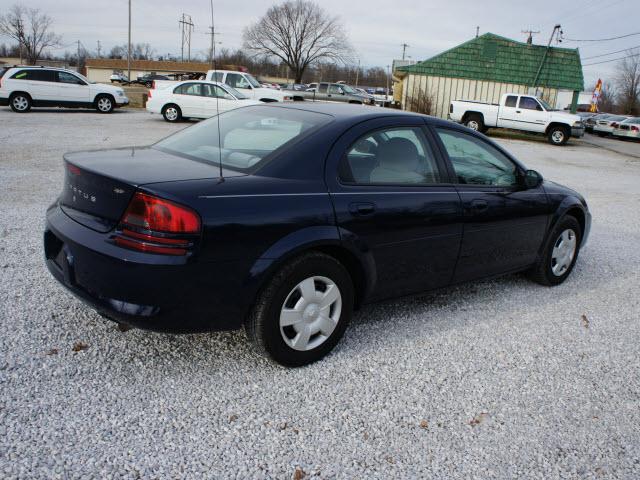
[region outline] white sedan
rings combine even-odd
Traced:
[[[619,123],[613,130],[613,137],[623,137],[636,139],[640,140],[640,117],[633,117]]]
[[[262,102],[250,99],[230,86],[216,82],[201,80],[197,81],[186,81],[160,86],[149,91],[146,109],[152,113],[161,113],[167,122],[177,122],[184,118],[208,118],[223,112],[244,106],[258,104]]]
[[[603,119],[597,119],[593,128],[594,133],[600,136],[606,136],[612,134],[616,126],[631,117],[623,115],[613,115],[607,117]]]

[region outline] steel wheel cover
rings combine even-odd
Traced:
[[[552,138],[555,143],[561,143],[564,139],[565,136],[563,132],[559,130],[557,130],[552,133]]]
[[[551,267],[552,271],[555,276],[561,276],[567,272],[570,267],[575,255],[577,244],[576,233],[571,229],[565,229],[559,236],[554,244],[551,259]]]
[[[340,319],[342,304],[341,292],[336,284],[327,277],[313,276],[304,280],[294,287],[287,296],[281,309],[279,320],[279,326],[281,335],[286,344],[291,348],[298,351],[306,351],[314,349],[324,343],[331,335],[335,329]]]
[[[102,98],[98,100],[98,108],[102,111],[107,111],[111,109],[111,102],[108,98]]]

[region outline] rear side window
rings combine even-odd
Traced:
[[[42,81],[55,82],[55,72],[50,70],[40,69],[28,69],[16,72],[11,78],[14,79],[36,81]]]
[[[505,105],[507,107],[511,107],[515,108],[516,106],[517,100],[517,96],[509,96],[506,98]]]
[[[359,138],[348,150],[342,160],[339,169],[339,176],[342,183],[364,185],[376,184],[407,185],[421,185],[439,183],[440,177],[435,159],[421,129],[409,127],[393,127],[368,133]]]
[[[197,83],[190,83],[184,84],[179,86],[174,89],[174,93],[177,94],[187,95],[200,96],[202,95],[201,84]]]

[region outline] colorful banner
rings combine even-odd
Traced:
[[[603,80],[599,79],[594,90],[592,97],[590,109],[590,112],[594,112],[594,113],[598,111],[597,108],[598,102],[601,94],[602,86],[602,81]]]

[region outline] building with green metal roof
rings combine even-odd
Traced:
[[[397,69],[394,74],[400,81],[402,108],[446,118],[451,101],[464,99],[492,103],[497,103],[503,93],[537,94],[552,105],[556,105],[560,92],[579,92],[585,88],[579,51],[575,49],[552,47],[519,42],[490,33],[486,33],[429,59],[415,64]]]

